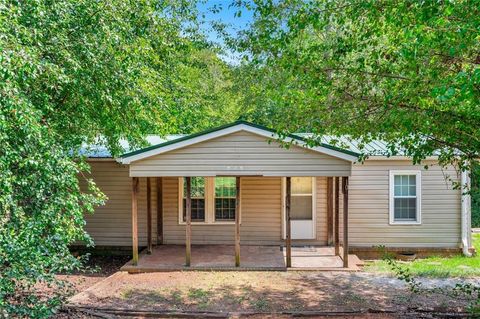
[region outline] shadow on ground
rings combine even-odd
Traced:
[[[364,273],[277,272],[181,272],[138,274],[134,275],[120,272],[73,298],[70,303],[80,306],[117,309],[163,311],[254,312],[305,312],[311,311],[334,312],[364,312],[369,310],[380,311],[406,312],[415,309],[443,312],[448,311],[459,311],[465,307],[466,302],[441,294],[420,295],[411,293],[401,282],[393,278],[377,276]]]

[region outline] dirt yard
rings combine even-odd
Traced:
[[[463,311],[467,301],[436,293],[425,295],[411,294],[402,282],[393,278],[362,272],[351,273],[329,272],[305,272],[179,272],[136,274],[118,272],[104,281],[100,282],[71,299],[72,305],[93,309],[122,309],[126,311],[151,311],[161,313],[167,311],[178,313],[202,312],[206,314],[217,313],[231,314],[240,313],[276,313],[280,314],[297,313],[305,314],[319,312],[349,314],[345,317],[354,317],[353,313],[363,313],[360,318],[382,318],[412,315],[418,317],[433,311],[443,313]],[[437,286],[450,287],[455,284],[455,280],[427,280],[423,281],[426,286]]]
[[[86,264],[88,271],[76,273],[69,275],[57,275],[57,278],[64,280],[71,284],[73,289],[73,293],[79,293],[119,271],[120,267],[131,258],[127,256],[95,256],[90,258],[87,265]]]
[[[94,256],[89,259],[87,266],[89,271],[65,275],[57,275],[57,278],[64,280],[71,285],[72,294],[77,294],[89,288],[105,279],[118,271],[122,265],[126,263],[131,258],[128,256]],[[71,310],[67,310],[63,309],[54,319],[75,318],[81,319],[94,318],[99,318],[95,316],[90,316],[85,313]]]

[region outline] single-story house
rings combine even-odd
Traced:
[[[169,246],[182,250],[184,266],[190,266],[192,245],[229,245],[235,250],[235,265],[241,264],[240,249],[246,246],[283,247],[286,257],[286,267],[291,265],[291,247],[332,247],[336,255],[342,257],[344,266],[348,266],[348,252],[363,255],[377,251],[380,244],[393,251],[425,253],[462,252],[468,254],[471,247],[469,197],[446,180],[447,175],[467,187],[469,182],[468,173],[458,173],[453,167],[441,169],[435,157],[428,158],[419,165],[413,165],[410,158],[403,156],[385,156],[386,144],[372,141],[366,148],[372,155],[363,162],[358,162],[359,152],[354,142],[350,142],[348,148],[341,148],[327,144],[309,147],[301,134],[281,138],[268,128],[242,121],[234,123],[192,135],[168,137],[167,141],[151,135],[148,139],[152,146],[130,152],[114,159],[106,150],[93,147],[86,150],[91,168],[91,176],[108,198],[105,205],[97,208],[94,214],[86,216],[86,229],[98,246],[113,247],[133,247],[132,266],[138,263],[138,247],[146,247],[148,254],[156,247]]]

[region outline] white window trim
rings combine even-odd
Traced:
[[[183,219],[183,199],[184,181],[184,177],[179,177],[178,180],[178,209],[179,207],[178,214],[178,223],[182,225],[185,225],[186,223]],[[206,181],[205,182],[205,221],[202,222],[194,221],[191,222],[192,225],[200,225],[209,224],[209,206],[208,208],[209,203],[208,198],[209,180],[205,177]]]
[[[212,197],[212,207],[213,207],[212,211],[213,223],[218,224],[222,224],[226,225],[235,224],[235,220],[225,221],[227,220],[219,220],[217,221],[215,214],[215,182],[214,184],[215,177],[211,178],[213,180]],[[241,206],[242,190],[241,183],[242,185],[242,180],[240,177],[240,194],[239,199],[240,197],[239,209],[240,213],[239,217],[240,217],[239,223],[241,224]]]
[[[210,177],[198,176],[205,178],[205,221],[201,222],[191,222],[192,225],[235,225],[235,221],[225,221],[219,220],[218,222],[215,218],[215,177]],[[184,225],[187,223],[183,219],[183,201],[184,177],[178,177],[178,225]],[[240,179],[240,193],[239,200],[240,198],[239,213],[239,222],[241,225],[242,219],[242,186],[242,179]]]
[[[421,199],[422,195],[421,178],[421,170],[390,170],[389,173],[389,225],[421,225]],[[416,175],[416,199],[417,197],[416,206],[416,211],[417,213],[415,221],[395,221],[394,214],[394,175]]]
[[[316,177],[311,177],[312,179],[312,216],[313,216],[312,220],[313,226],[312,224],[313,230],[313,239],[291,239],[296,240],[302,241],[303,240],[312,240],[316,239],[316,220],[317,216],[316,209],[316,198],[317,196]],[[282,239],[286,239],[286,203],[285,199],[286,195],[286,177],[282,177],[281,181],[282,209],[282,215],[281,213],[282,219]],[[303,177],[310,177],[308,176],[300,176]]]

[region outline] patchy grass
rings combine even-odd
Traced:
[[[477,255],[473,257],[467,257],[460,255],[449,257],[431,257],[423,259],[419,259],[412,262],[402,262],[406,265],[413,275],[418,276],[438,278],[456,277],[463,278],[480,277],[480,254],[477,253]],[[365,270],[371,272],[392,273],[385,261],[374,261],[366,265]],[[473,244],[478,252],[480,252],[480,234],[473,234]]]
[[[251,304],[255,309],[256,310],[262,312],[268,311],[270,307],[270,304],[268,300],[264,298],[259,298],[257,299],[252,301]]]
[[[226,313],[249,312],[259,313],[268,312],[280,313],[285,311],[366,312],[370,310],[389,310],[402,312],[408,309],[442,307],[447,303],[450,311],[457,311],[465,308],[469,300],[452,294],[435,291],[430,294],[414,296],[404,287],[403,283],[388,276],[382,276],[377,274],[337,272],[303,272],[299,271],[283,272],[202,272],[192,271],[188,272],[149,273],[133,275],[123,272],[102,282],[87,294],[82,295],[75,299],[75,304],[85,306],[156,311],[209,311]],[[456,280],[449,280],[450,284]]]
[[[211,291],[200,288],[190,288],[188,292],[188,297],[193,303],[197,305],[199,309],[203,310],[208,308],[209,302],[210,299],[212,295]]]

